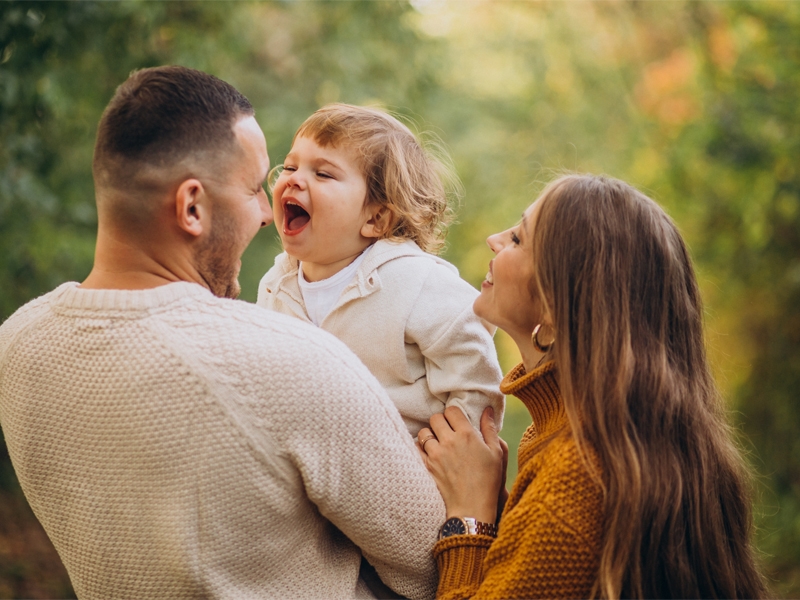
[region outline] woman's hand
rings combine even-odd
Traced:
[[[424,428],[419,433],[420,449],[424,462],[434,478],[445,503],[448,517],[472,517],[482,522],[495,523],[497,518],[499,496],[504,487],[504,474],[507,461],[507,447],[498,436],[492,408],[486,407],[481,419],[481,434],[475,431],[462,411],[456,407],[448,407],[443,414],[436,414],[430,420],[430,429]]]

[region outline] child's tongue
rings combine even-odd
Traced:
[[[301,207],[295,204],[286,204],[286,216],[287,230],[292,231],[299,230],[309,222],[310,218],[309,214]]]
[[[291,231],[297,230],[301,228],[309,222],[310,218],[308,214],[302,214],[304,215],[299,215],[289,218],[288,225],[288,229]]]

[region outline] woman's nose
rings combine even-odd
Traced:
[[[502,246],[501,232],[491,235],[487,238],[487,244],[492,251],[496,254],[498,253]]]

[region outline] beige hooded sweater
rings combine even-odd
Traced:
[[[379,239],[370,250],[359,267],[353,280],[342,292],[338,301],[319,326],[344,342],[373,373],[392,399],[412,435],[428,425],[431,416],[451,405],[459,406],[477,429],[483,411],[489,404],[493,407],[498,429],[502,426],[505,398],[498,390],[502,376],[492,338],[494,329],[476,316],[471,306],[479,293],[458,275],[457,268],[439,257],[423,252],[412,240],[400,243]],[[310,323],[297,278],[299,261],[282,252],[259,284],[257,304]]]

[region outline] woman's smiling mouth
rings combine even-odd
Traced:
[[[484,286],[492,286],[493,284],[493,278],[492,267],[493,261],[490,261],[489,265],[489,269],[482,284],[482,288]]]

